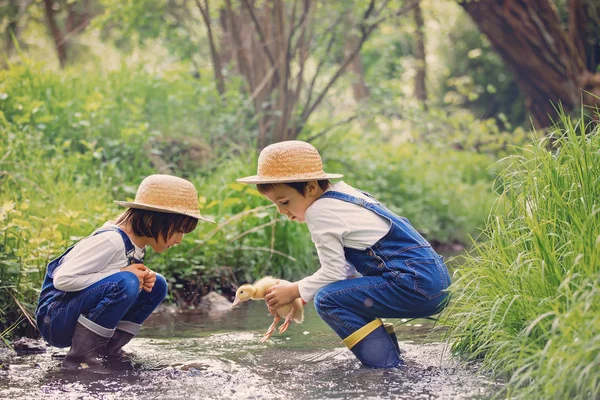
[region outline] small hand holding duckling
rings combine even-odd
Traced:
[[[267,341],[275,330],[275,328],[282,317],[285,318],[284,323],[279,328],[279,333],[284,333],[289,326],[291,320],[299,324],[303,322],[304,316],[303,304],[301,298],[297,298],[290,303],[279,306],[275,309],[269,310],[274,317],[273,322],[261,339],[260,343]],[[236,293],[236,297],[232,307],[234,307],[242,301],[253,300],[260,300],[265,299],[265,295],[267,290],[278,284],[290,283],[270,276],[266,276],[253,284],[245,284],[239,287]]]

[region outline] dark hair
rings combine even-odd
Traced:
[[[189,216],[178,214],[130,208],[116,220],[117,225],[124,223],[129,223],[134,234],[143,237],[150,237],[156,240],[161,236],[166,241],[169,236],[176,232],[190,233],[197,227],[198,219]]]
[[[279,185],[286,185],[291,187],[304,196],[308,182],[287,182],[285,183],[273,183],[257,184],[257,190],[262,194],[268,193]],[[324,192],[330,185],[330,181],[326,179],[322,180],[316,180],[319,186]]]

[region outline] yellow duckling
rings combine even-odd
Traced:
[[[290,303],[277,309],[273,322],[261,339],[260,343],[267,341],[274,331],[281,318],[285,318],[284,322],[279,328],[279,333],[284,333],[289,326],[291,320],[299,324],[303,322],[304,314],[302,300],[299,298]],[[265,295],[265,291],[278,283],[286,281],[269,276],[267,276],[252,284],[245,284],[239,287],[236,292],[236,297],[232,306],[233,307],[244,301],[253,300],[264,300]]]

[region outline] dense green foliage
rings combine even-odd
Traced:
[[[512,165],[501,174],[504,181],[504,189],[488,222],[486,232],[489,240],[479,244],[460,269],[452,288],[455,306],[450,310],[448,319],[455,342],[452,348],[472,358],[482,358],[485,366],[499,373],[508,373],[510,377],[509,393],[519,398],[591,399],[600,397],[598,374],[600,367],[600,205],[600,126],[597,121],[585,125],[564,117],[562,123],[556,127],[551,137],[524,148],[520,155],[511,157]]]

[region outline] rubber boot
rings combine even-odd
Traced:
[[[102,362],[98,357],[104,350],[109,338],[104,337],[97,334],[88,329],[78,322],[74,334],[72,338],[72,342],[70,350],[65,357],[62,363],[63,368],[70,369],[81,369],[88,368],[97,369],[102,367]]]
[[[106,345],[106,353],[105,353],[108,358],[123,358],[125,355],[122,349],[126,344],[130,342],[134,335],[130,333],[117,329]]]
[[[383,324],[386,330],[395,346],[398,353],[399,355],[403,354],[399,347],[399,343],[397,337],[395,333],[394,325],[391,323],[385,323]]]
[[[402,364],[399,356],[398,351],[386,329],[383,325],[380,319],[376,319],[353,333],[342,341],[348,347],[361,362],[365,366],[371,368],[394,368]]]

